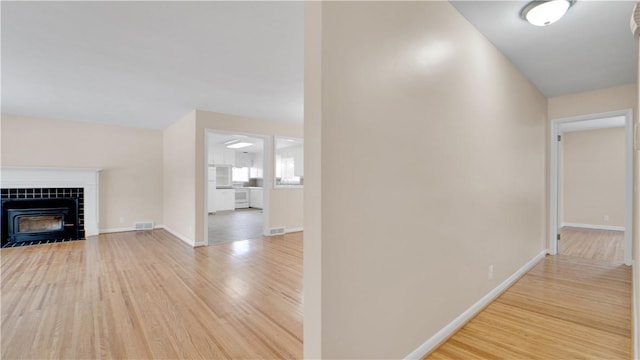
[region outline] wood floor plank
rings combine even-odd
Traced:
[[[624,231],[606,230],[580,228],[572,227],[563,227],[560,231],[561,239],[558,243],[558,253],[561,255],[597,260],[603,260],[612,263],[624,263]]]
[[[558,255],[546,257],[528,273],[425,359],[465,359],[470,358],[495,359],[631,359],[631,272],[628,266],[616,264],[607,264],[600,261]]]
[[[294,233],[276,237],[227,243],[193,249],[163,230],[102,235],[85,240],[1,250],[2,283],[0,296],[2,325],[1,354],[3,359],[24,358],[138,358],[202,358],[211,359],[302,358],[302,233]]]

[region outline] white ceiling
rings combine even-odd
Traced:
[[[2,2],[2,111],[13,114],[99,122],[162,129],[195,108],[265,119],[301,123],[303,119],[303,2]],[[628,24],[634,1],[598,1],[578,0],[563,19],[547,28],[534,27],[518,17],[527,1],[452,1],[454,6],[513,62],[547,97],[636,82],[638,44],[631,36]]]
[[[629,25],[632,11],[635,1],[605,1],[577,0],[564,17],[556,23],[546,27],[536,27],[521,19],[518,14],[528,1],[455,1],[451,4],[505,55],[545,96],[550,97],[626,84],[635,83],[637,78],[638,42],[633,39]]]
[[[560,133],[570,132],[592,130],[608,128],[620,127],[624,127],[625,123],[625,116],[616,116],[618,117],[613,117],[597,119],[564,123],[560,125]]]
[[[209,147],[224,146],[226,147],[225,143],[232,140],[238,140],[239,142],[243,142],[253,144],[250,146],[239,149],[233,149],[238,152],[259,153],[264,153],[264,140],[260,138],[247,136],[239,134],[231,134],[212,132],[208,132],[208,143]]]
[[[11,2],[1,1],[2,59],[2,112],[13,114],[118,124],[162,129],[194,109],[200,109],[271,120],[301,123],[303,119],[303,4],[298,2]]]

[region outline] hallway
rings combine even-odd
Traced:
[[[563,228],[559,255],[546,257],[460,330],[426,358],[433,359],[570,359],[578,358],[599,359],[631,359],[631,315],[632,279],[631,268],[622,264],[622,232],[571,228]]]

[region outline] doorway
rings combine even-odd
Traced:
[[[236,241],[258,239],[262,237],[267,226],[268,202],[265,180],[265,174],[268,162],[268,136],[207,129],[205,135],[206,160],[205,220],[205,240],[208,245]]]
[[[627,265],[632,265],[632,181],[633,177],[632,140],[632,110],[622,110],[605,113],[551,120],[550,165],[550,213],[549,254],[554,255],[565,252],[583,253],[583,256],[595,258],[603,255],[596,253],[589,255],[588,249],[574,250],[575,239],[586,239],[596,251],[608,252],[612,259],[617,257]],[[563,175],[575,178],[581,175],[579,166],[571,168],[571,174],[563,174],[563,141],[570,139],[575,142],[578,138],[587,139],[586,132],[579,137],[572,134],[577,131],[589,131],[608,128],[612,129],[617,127],[623,132],[623,163],[624,169],[620,171],[621,182],[623,182],[623,203],[619,214],[610,214],[604,209],[597,219],[589,213],[592,207],[579,204],[577,209],[566,209],[562,205],[564,196],[573,197],[582,196],[581,201],[585,201],[584,188],[581,196],[578,191],[563,191]],[[590,198],[599,196],[602,198],[591,201],[603,201],[603,194],[598,193],[585,196]],[[582,156],[573,148],[570,159]],[[600,178],[606,179],[606,169],[603,168]],[[616,249],[617,244],[621,245],[621,249]],[[565,217],[569,210],[572,214]],[[571,207],[576,208],[575,203]]]

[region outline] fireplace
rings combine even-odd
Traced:
[[[84,239],[85,235],[84,224],[84,192],[82,188],[31,188],[29,189],[2,189],[1,208],[1,221],[2,247],[9,247]]]

